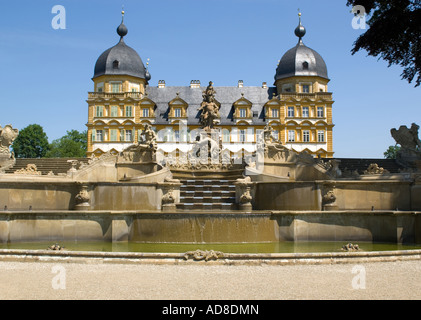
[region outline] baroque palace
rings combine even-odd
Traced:
[[[298,43],[284,54],[279,62],[275,75],[274,87],[268,86],[266,81],[260,86],[251,87],[245,86],[241,80],[233,87],[213,87],[212,81],[204,86],[197,80],[192,80],[189,86],[167,86],[164,80],[158,80],[158,86],[148,86],[151,76],[137,52],[126,44],[124,38],[128,32],[123,20],[116,30],[121,39],[116,45],[102,53],[96,62],[93,77],[94,91],[88,93],[88,157],[99,156],[105,153],[117,154],[142,139],[142,133],[147,124],[157,133],[157,149],[165,155],[180,152],[187,152],[188,143],[195,140],[197,135],[195,131],[201,127],[201,105],[207,85],[214,93],[215,102],[219,109],[214,129],[219,132],[221,148],[230,151],[232,157],[240,157],[255,152],[258,141],[258,133],[270,127],[272,139],[297,152],[305,151],[316,157],[333,158],[332,94],[328,90],[328,74],[325,62],[319,54],[305,45],[302,40],[306,32],[301,23],[301,14],[299,24],[294,33],[298,38]]]

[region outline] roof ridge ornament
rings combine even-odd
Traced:
[[[299,12],[298,14],[299,18],[299,24],[295,30],[295,34],[299,39],[299,44],[303,44],[302,39],[306,33],[306,30],[304,26],[302,25],[301,20],[301,13],[299,9],[298,8]]]
[[[121,11],[122,17],[121,23],[118,27],[117,29],[117,33],[120,37],[120,42],[124,42],[123,40],[124,36],[126,36],[128,32],[128,30],[124,23],[124,18],[125,10],[124,12],[124,7],[123,5],[123,10]]]

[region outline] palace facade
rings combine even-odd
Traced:
[[[219,117],[214,128],[220,133],[220,141],[222,148],[230,151],[233,156],[243,153],[255,152],[260,132],[269,125],[272,129],[272,137],[288,148],[299,152],[306,151],[312,155],[325,158],[333,157],[333,149],[332,94],[328,90],[329,79],[325,62],[319,54],[305,45],[302,39],[306,33],[300,18],[299,26],[294,30],[298,40],[298,44],[286,52],[280,60],[276,70],[274,86],[268,86],[266,81],[260,86],[245,86],[242,80],[232,87],[214,87],[216,103],[219,107]],[[96,62],[93,76],[94,90],[88,94],[88,157],[101,155],[108,152],[116,154],[140,140],[142,131],[148,123],[157,134],[158,149],[165,154],[175,152],[188,151],[189,142],[196,140],[197,131],[201,126],[199,109],[203,100],[203,93],[209,83],[202,84],[197,80],[192,80],[188,86],[167,86],[164,80],[158,80],[158,86],[148,86],[151,76],[137,52],[126,44],[124,38],[128,32],[123,20],[117,30],[120,40],[116,45],[102,53]]]

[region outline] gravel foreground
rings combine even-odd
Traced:
[[[197,265],[160,265],[85,263],[27,262],[10,262],[0,261],[0,300],[109,300],[226,300],[346,300],[373,300],[386,299],[401,300],[406,299],[417,300],[421,299],[421,260],[392,262],[373,262],[356,264],[308,265],[297,265],[277,266],[271,265],[251,266]]]

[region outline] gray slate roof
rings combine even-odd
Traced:
[[[136,51],[127,45],[125,43],[123,39],[121,39],[118,44],[110,48],[101,54],[97,60],[95,66],[93,79],[102,75],[127,75],[149,80],[150,78],[144,65],[140,57]],[[114,68],[113,66],[114,60],[119,62],[118,68]]]
[[[242,98],[242,93],[244,94],[244,98],[248,100],[252,103],[252,112],[257,115],[252,118],[252,125],[265,125],[264,116],[264,110],[263,106],[273,97],[273,93],[276,92],[276,88],[272,87],[265,88],[259,87],[214,87],[216,92],[215,99],[221,104],[220,111],[220,125],[235,125],[233,119],[234,103],[238,100]],[[207,87],[193,88],[185,86],[169,86],[164,88],[152,87],[147,86],[146,91],[149,99],[155,102],[157,107],[155,111],[156,117],[156,124],[169,124],[168,118],[169,102],[177,97],[177,93],[179,93],[179,98],[183,99],[188,105],[188,125],[199,125],[199,109],[203,99],[202,95]]]
[[[283,56],[277,68],[275,77],[275,81],[277,80],[295,76],[318,76],[329,80],[328,75],[326,64],[322,57],[317,52],[310,48],[304,45],[304,43],[300,40],[298,44],[294,47],[286,52]],[[304,61],[308,63],[308,69],[305,69],[303,65]]]

